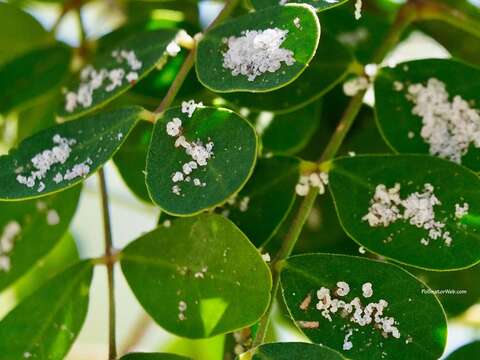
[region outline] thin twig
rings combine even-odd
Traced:
[[[117,358],[116,341],[116,316],[114,286],[114,261],[108,261],[106,264],[108,280],[108,291],[109,313],[109,353],[108,360],[114,360]],[[103,218],[105,250],[105,257],[110,260],[114,255],[114,251],[112,238],[111,223],[109,209],[109,203],[108,194],[104,171],[101,168],[98,172],[100,186]]]

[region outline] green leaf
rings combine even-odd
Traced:
[[[45,256],[38,261],[34,266],[17,281],[12,285],[16,300],[20,301],[43,285],[48,280],[54,275],[62,271],[80,261],[80,258],[76,242],[72,235],[67,232],[56,244],[54,248]]]
[[[170,108],[155,124],[147,160],[147,169],[146,182],[152,200],[166,212],[173,215],[185,215],[198,213],[204,210],[217,206],[225,201],[232,195],[240,190],[252,173],[256,158],[257,148],[257,138],[254,130],[248,122],[230,110],[210,107],[198,108],[190,118],[178,108]],[[198,166],[189,174],[184,174],[184,181],[172,182],[173,175],[177,172],[182,173],[182,165],[194,160],[182,146],[175,147],[175,143],[179,138],[180,134],[176,137],[168,135],[166,129],[168,123],[177,117],[182,120],[181,135],[191,144],[200,141],[205,147],[209,142],[213,143],[213,156],[209,158],[206,166]],[[179,195],[173,190],[176,185],[179,189]]]
[[[459,316],[480,300],[480,288],[478,285],[478,280],[480,276],[480,266],[478,264],[470,268],[457,271],[429,271],[413,269],[412,274],[423,281],[432,289],[437,292],[439,299],[443,306],[449,318]]]
[[[316,54],[308,66],[298,79],[284,87],[272,92],[251,94],[246,92],[230,94],[222,94],[228,101],[238,106],[246,107],[254,111],[271,111],[277,113],[281,113],[288,112],[299,109],[321,97],[328,92],[347,75],[349,67],[354,60],[352,54],[332,36],[322,34],[322,39],[318,47]]]
[[[475,341],[461,347],[449,355],[446,359],[447,360],[459,360],[474,359],[479,356],[478,355],[480,352],[480,341]]]
[[[5,360],[30,358],[35,359],[46,359],[59,360],[64,359],[80,330],[86,317],[89,298],[89,289],[93,271],[92,263],[88,261],[83,261],[69,268],[53,278],[14,308],[0,323],[0,359]]]
[[[121,255],[121,266],[126,279],[135,295],[144,308],[157,323],[171,333],[190,338],[203,338],[229,332],[251,325],[261,317],[269,303],[271,283],[271,276],[268,268],[258,252],[243,234],[229,221],[221,216],[213,214],[205,214],[198,216],[173,220],[170,227],[161,227],[141,237],[126,247]]]
[[[121,357],[120,360],[189,360],[190,358],[174,354],[162,353],[143,353],[137,352],[139,353],[130,353]]]
[[[286,85],[296,79],[304,71],[314,55],[318,44],[320,33],[320,26],[314,11],[309,5],[293,4],[286,6],[276,6],[245,15],[224,23],[207,32],[198,45],[196,57],[196,69],[200,82],[209,89],[219,92],[250,91],[255,92],[271,91]],[[282,62],[279,70],[275,72],[267,72],[256,77],[254,81],[249,81],[247,76],[243,75],[233,76],[230,69],[224,68],[224,52],[228,50],[224,40],[233,36],[238,37],[242,36],[242,32],[248,30],[263,30],[275,28],[289,31],[280,47],[292,51],[295,62],[290,67]]]
[[[349,0],[289,0],[286,3],[290,4],[295,3],[304,3],[309,5],[313,7],[318,11],[323,11],[344,4]],[[257,9],[262,9],[264,8],[278,5],[280,1],[278,0],[251,0],[252,5]]]
[[[319,18],[323,28],[331,35],[335,36],[336,39],[354,53],[356,58],[363,64],[367,64],[371,62],[374,54],[378,47],[384,40],[391,26],[389,17],[382,14],[377,14],[372,11],[363,11],[361,20],[355,20],[353,6],[342,6],[323,12],[319,13]],[[353,4],[353,0],[350,4]]]
[[[433,38],[447,49],[451,56],[464,60],[475,65],[480,66],[480,55],[476,48],[479,40],[478,31],[474,35],[471,31],[467,31],[468,28],[472,29],[476,24],[477,28],[480,24],[480,10],[479,3],[474,0],[437,0],[440,13],[446,14],[445,18],[453,16],[449,13],[453,10],[457,19],[462,18],[462,26],[457,27],[450,24],[445,19],[441,20],[423,20],[416,25],[424,32]],[[441,8],[445,3],[451,10]]]
[[[338,154],[344,156],[356,154],[388,154],[393,152],[382,137],[376,124],[373,109],[367,105],[363,105],[354,123],[341,147]]]
[[[256,246],[260,246],[272,236],[286,217],[295,199],[295,187],[299,178],[299,160],[292,158],[279,156],[266,159],[260,159],[250,180],[236,197],[233,204],[225,204],[224,208],[230,218],[246,235]]]
[[[295,342],[287,342],[283,343],[271,343],[263,344],[239,356],[239,360],[267,360],[271,359],[278,360],[311,360],[315,359],[330,360],[340,360],[345,359],[344,357],[335,351],[324,346],[314,344]]]
[[[108,77],[102,80],[101,85],[92,92],[91,104],[86,103],[82,105],[78,103],[70,108],[67,104],[68,93],[67,93],[57,112],[59,116],[65,119],[72,119],[97,109],[105,105],[128,90],[138,81],[144,77],[158,66],[163,66],[167,58],[166,49],[168,44],[175,39],[178,30],[168,29],[140,32],[131,36],[120,42],[115,42],[115,46],[104,51],[95,58],[91,66],[98,72],[102,69],[109,71],[117,69],[124,71],[124,77],[122,77],[119,84],[112,89],[108,87],[113,83]],[[141,63],[131,66],[124,58],[119,62],[114,55],[114,51],[134,51],[135,58]],[[80,85],[87,84],[77,75],[70,82],[68,86],[68,91],[78,94]],[[138,80],[127,81],[127,75],[130,73],[137,73]]]
[[[476,80],[480,78],[480,70],[454,60],[434,59],[426,59],[399,64],[394,68],[382,68],[375,82],[376,114],[378,124],[384,136],[393,149],[402,153],[430,153],[437,156],[439,151],[432,149],[427,140],[422,137],[421,132],[423,125],[422,117],[414,113],[415,103],[407,97],[410,93],[409,86],[419,84],[426,87],[430,79],[436,79],[445,84],[449,102],[453,104],[454,97],[459,96],[467,102],[469,107],[477,113],[476,117],[480,119],[480,81]],[[435,145],[439,146],[443,158],[449,153],[458,154],[461,159],[461,163],[476,171],[480,170],[480,146],[476,146],[463,133],[473,133],[477,131],[474,126],[476,122],[474,115],[470,115],[471,119],[467,121],[460,118],[449,124],[441,117],[442,109],[434,115],[437,119],[434,128],[438,130],[438,137],[430,141]],[[440,132],[448,125],[448,134],[445,139],[442,145],[437,138],[445,138]],[[465,147],[466,155],[459,154],[466,141]],[[454,148],[450,151],[446,150],[447,146]],[[439,105],[429,105],[433,107],[440,108]],[[466,117],[466,109],[462,118]],[[434,104],[432,99],[429,103]],[[455,116],[451,115],[450,120]],[[468,130],[464,129],[468,125]]]
[[[434,360],[440,357],[445,346],[447,327],[445,315],[439,302],[426,286],[400,267],[391,264],[345,255],[310,254],[290,257],[285,263],[281,275],[283,295],[291,315],[299,327],[310,340],[340,351],[350,359],[389,359],[394,360],[415,359]],[[381,322],[377,323],[372,318],[372,323],[362,326],[351,320],[354,316],[355,311],[348,313],[340,308],[335,314],[327,310],[327,314],[333,321],[328,320],[316,306],[319,301],[317,293],[322,287],[330,290],[331,299],[339,299],[348,303],[358,296],[361,305],[353,308],[362,316],[368,317],[364,310],[368,303],[379,303],[382,298],[389,304],[383,308],[382,318],[392,317],[400,334],[399,338],[394,337],[391,332],[382,335],[383,330],[376,328]],[[346,282],[351,290],[344,296],[337,295],[338,282]],[[373,293],[369,298],[364,296],[363,285],[371,282]],[[314,328],[301,327],[302,321],[318,322],[318,327]],[[352,346],[349,350],[342,350],[348,348],[350,341]]]
[[[77,121],[69,122],[52,127],[38,133],[22,141],[17,149],[11,150],[9,154],[0,157],[0,200],[20,200],[39,197],[68,188],[82,181],[94,172],[113,156],[135,124],[144,110],[139,107],[127,107],[124,108],[96,114]],[[36,155],[55,148],[61,157],[53,156],[51,152],[43,155],[47,160],[35,164],[31,161]],[[32,187],[26,186],[31,184],[23,184],[19,176],[34,178],[33,172],[44,173],[42,177],[37,176]],[[69,145],[64,144],[68,139]],[[63,158],[66,157],[65,161],[61,164]],[[50,170],[46,165],[51,164]],[[57,144],[63,141],[63,145]],[[63,176],[63,180],[58,177]]]
[[[294,154],[302,150],[309,142],[313,136],[319,125],[320,121],[322,103],[318,102],[306,106],[298,110],[284,114],[276,114],[261,135],[263,148],[263,153],[268,154],[282,154],[289,155]]]
[[[17,6],[7,3],[0,3],[0,64],[19,55],[24,52],[34,47],[46,43],[48,39],[48,34],[38,21],[31,15],[23,11]]]
[[[17,136],[15,144],[17,145],[26,138],[42,130],[57,125],[55,113],[59,101],[61,101],[59,93],[53,93],[48,96],[41,98],[39,102],[21,109],[17,114]]]
[[[122,178],[130,189],[137,197],[146,202],[151,203],[151,200],[145,182],[145,168],[148,148],[152,134],[153,125],[146,122],[139,122],[132,131],[113,159],[115,164],[117,167]]]
[[[76,210],[81,190],[81,187],[75,187],[70,190],[41,199],[21,202],[0,202],[0,235],[2,240],[0,247],[0,259],[3,266],[0,266],[0,291],[20,277],[38,261],[52,250],[65,233]]]
[[[47,95],[51,92],[57,90],[62,81],[66,78],[68,72],[71,59],[71,50],[63,44],[58,43],[54,45],[30,51],[4,64],[0,68],[0,97],[2,100],[0,104],[0,112],[6,113],[20,106],[25,106],[41,97]]]
[[[480,186],[480,179],[470,170],[449,161],[425,155],[394,155],[390,156],[358,156],[334,160],[330,174],[330,189],[334,198],[340,220],[347,233],[362,246],[373,252],[405,264],[435,270],[450,270],[464,268],[477,263],[480,259],[480,238],[478,232],[479,227],[480,195],[477,190]],[[412,212],[418,215],[419,227],[410,223],[414,221],[414,217],[400,218],[386,226],[370,226],[368,221],[363,217],[368,214],[377,186],[383,184],[389,189],[393,188],[397,182],[400,186],[400,197],[403,202],[416,192],[426,194],[425,184],[433,185],[433,194],[441,204],[432,204],[431,209],[424,202],[425,212],[420,214],[418,207],[410,205]],[[434,221],[444,224],[443,228],[435,227],[443,236],[447,234],[451,239],[450,246],[446,238],[440,237],[434,240],[427,229],[427,218],[434,213]],[[465,202],[469,205],[468,214],[458,219],[455,215],[456,203],[463,208]],[[397,205],[399,214],[403,216],[405,212],[405,205]],[[428,201],[432,201],[431,196],[423,196]]]

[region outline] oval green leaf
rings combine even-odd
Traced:
[[[281,113],[290,112],[301,108],[326,94],[336,85],[341,82],[348,73],[349,67],[354,60],[351,52],[342,45],[333,37],[327,34],[322,34],[322,38],[314,57],[303,73],[293,82],[286,86],[272,92],[260,93],[253,93],[244,92],[231,94],[227,93],[221,95],[226,99],[237,106],[246,107],[254,111],[269,111],[277,113]]]
[[[139,107],[126,107],[120,109],[99,113],[77,121],[69,122],[52,127],[35,134],[21,142],[17,149],[11,150],[9,154],[0,157],[0,200],[21,200],[40,197],[72,186],[82,181],[94,172],[113,156],[125,139],[140,117],[143,109]]]
[[[55,44],[55,45],[30,51],[4,64],[0,68],[0,97],[2,100],[0,103],[0,112],[6,113],[21,106],[25,106],[39,98],[55,91],[66,77],[68,73],[72,54],[70,49],[62,44]]]
[[[442,355],[446,341],[447,324],[443,310],[438,300],[423,283],[398,266],[378,261],[343,255],[317,254],[310,254],[290,257],[284,264],[281,275],[283,295],[290,313],[300,330],[311,340],[342,352],[347,358],[358,359],[387,359],[396,360],[413,359],[436,360]],[[334,313],[324,294],[320,301],[316,292],[329,290],[331,300],[336,299],[348,304],[355,303],[350,311],[345,310],[345,305],[338,305],[338,310]],[[349,290],[344,296],[340,296],[338,282],[348,283]],[[382,299],[389,304],[383,306],[383,314],[377,309]],[[358,322],[361,316],[367,322],[362,327]],[[367,307],[370,303],[370,309],[377,308],[369,315]],[[389,326],[390,318],[395,322]],[[319,302],[322,309],[316,309]]]
[[[18,5],[2,2],[0,5],[0,64],[19,55],[32,48],[46,43],[50,39],[49,35],[38,21],[31,15],[19,8]]]
[[[408,265],[435,270],[450,270],[464,268],[477,263],[480,259],[479,213],[480,209],[480,179],[468,169],[449,161],[425,155],[401,155],[381,156],[358,156],[334,160],[330,173],[330,189],[334,199],[340,220],[347,233],[356,241],[370,251]],[[399,194],[401,203],[392,201],[388,206],[374,205],[379,209],[376,213],[371,210],[374,195],[378,185],[385,185],[386,189],[393,189],[396,183],[400,185]],[[400,215],[395,220],[386,221],[390,209]],[[376,223],[370,223],[374,220],[366,214],[373,214],[380,220]],[[456,206],[463,208],[466,203],[469,211],[456,211]],[[437,233],[437,237],[430,231],[429,227]],[[429,184],[433,187],[433,191],[428,191]]]
[[[12,283],[26,272],[39,260],[52,250],[65,233],[76,210],[81,190],[81,187],[75,187],[70,190],[41,199],[22,202],[0,202],[0,291]]]
[[[89,298],[89,291],[93,270],[91,262],[83,261],[71,267],[57,275],[24,300],[8,314],[0,323],[0,357],[4,359],[43,359],[62,360],[67,355],[68,351],[81,329],[87,313]]]
[[[191,118],[179,108],[170,108],[155,124],[147,159],[147,167],[146,183],[152,200],[166,212],[173,215],[185,215],[194,214],[221,204],[242,187],[251,175],[256,160],[257,148],[257,138],[254,130],[250,124],[232,111],[225,109],[206,107],[196,108]],[[176,118],[181,120],[181,128],[176,136],[172,136],[167,133],[167,126]],[[188,146],[194,146],[200,152],[199,156],[202,160],[195,159],[185,151]],[[192,167],[191,172],[183,170],[183,166],[192,162],[196,163]],[[188,144],[174,146],[183,137]],[[184,180],[173,181],[177,171]],[[200,165],[201,161],[206,161],[206,165]]]
[[[456,350],[447,357],[446,360],[460,360],[475,359],[480,353],[480,341],[475,341],[470,343],[463,346]]]
[[[278,156],[267,159],[260,159],[257,164],[254,173],[243,189],[223,207],[223,213],[238,226],[255,245],[259,246],[268,240],[276,231],[282,222],[286,217],[295,199],[295,187],[298,181],[300,173],[299,166],[299,159]]]
[[[169,43],[175,39],[178,30],[170,29],[139,32],[127,38],[123,41],[116,43],[114,47],[104,51],[94,59],[93,63],[84,67],[80,73],[71,80],[64,95],[64,100],[60,105],[57,112],[60,117],[66,119],[72,119],[97,109],[124,93],[158,66],[163,66],[167,56],[166,49]]]
[[[174,354],[162,353],[143,353],[139,352],[137,353],[130,353],[121,357],[120,360],[191,360],[190,358]]]
[[[257,9],[262,9],[268,7],[279,5],[279,3],[291,4],[294,3],[302,3],[307,4],[313,7],[318,11],[323,11],[344,4],[349,0],[289,0],[285,1],[277,0],[251,0],[252,5]]]
[[[122,178],[131,191],[140,199],[151,204],[151,200],[145,182],[145,169],[148,149],[152,134],[152,124],[145,122],[139,122],[135,127],[119,150],[113,158],[113,160]]]
[[[327,347],[315,344],[295,342],[287,342],[285,343],[271,343],[263,344],[239,356],[239,360],[266,360],[270,359],[275,360],[312,360],[316,359],[327,360],[343,360],[345,358],[337,352]]]
[[[480,170],[480,143],[475,143],[474,139],[480,135],[480,81],[474,81],[480,77],[480,70],[454,60],[436,59],[428,59],[402,63],[393,68],[382,68],[375,81],[376,117],[382,134],[393,149],[401,153],[424,153],[442,157],[462,164],[476,171]]]
[[[171,333],[190,338],[204,338],[233,331],[251,325],[261,317],[269,303],[271,283],[271,278],[269,270],[259,253],[243,234],[228,220],[219,215],[211,214],[173,220],[170,227],[161,227],[141,237],[126,247],[121,254],[121,264],[122,270],[133,292],[143,307],[158,324]]]
[[[272,120],[263,131],[261,134],[262,143],[263,147],[262,152],[267,155],[274,154],[278,154],[291,155],[299,152],[307,145],[314,135],[319,126],[322,106],[320,101],[306,106],[298,110],[283,114],[274,114]]]
[[[208,32],[199,43],[196,55],[196,69],[199,80],[206,87],[217,92],[232,92],[239,91],[262,92],[274,90],[286,85],[294,80],[304,71],[316,52],[320,34],[320,25],[314,11],[310,6],[299,4],[272,7],[239,17],[218,26]],[[269,62],[261,64],[259,59],[263,60],[268,59],[268,51],[263,54],[257,54],[256,60],[252,58],[232,58],[232,65],[238,68],[241,63],[251,69],[261,65],[268,67],[273,70],[276,64],[280,67],[273,72],[265,70],[254,78],[241,74],[234,76],[231,69],[224,66],[224,55],[229,49],[226,39],[233,37],[245,39],[244,44],[248,49],[253,47],[244,36],[243,31],[264,31],[268,29],[275,29],[286,32],[284,41],[279,41],[279,49],[284,49],[291,52],[290,60],[279,62],[275,64]],[[275,57],[281,59],[286,58],[285,53],[279,54],[274,53]],[[263,33],[266,43],[274,41]],[[293,56],[294,62],[289,62]],[[238,46],[233,46],[234,51]]]
[[[412,274],[423,281],[438,294],[438,297],[448,317],[452,318],[460,316],[472,306],[478,303],[480,296],[480,288],[478,285],[478,280],[480,277],[480,263],[467,269],[452,271],[431,271],[412,269]]]

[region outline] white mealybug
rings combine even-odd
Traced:
[[[457,219],[461,219],[463,217],[468,214],[469,208],[469,204],[467,203],[462,204],[464,205],[455,204],[455,216]]]
[[[372,296],[373,295],[373,291],[372,284],[369,282],[362,284],[362,293],[363,297],[368,298]]]
[[[189,118],[191,118],[196,109],[199,108],[204,107],[203,103],[201,102],[197,103],[193,100],[188,100],[190,101],[184,101],[182,102],[181,109],[182,113],[186,113],[187,114]]]
[[[343,281],[340,281],[336,283],[338,290],[336,291],[337,295],[342,296],[346,296],[350,291],[350,289],[349,284]]]
[[[169,56],[174,57],[178,54],[181,50],[180,46],[174,41],[171,41],[167,46],[166,51]]]
[[[14,248],[15,241],[20,234],[21,230],[20,224],[15,220],[10,221],[4,226],[3,231],[0,237],[0,271],[6,272],[10,271],[11,265],[9,254]]]

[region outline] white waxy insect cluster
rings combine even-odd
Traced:
[[[196,104],[194,100],[191,100],[187,101],[183,101],[182,104],[182,113],[184,113],[188,114],[188,117],[191,118],[196,109],[204,106],[202,102],[197,103]]]
[[[369,38],[370,35],[368,29],[364,27],[359,27],[354,30],[355,31],[348,32],[344,32],[340,33],[337,37],[337,40],[344,45],[349,47],[353,49],[357,48],[359,44],[365,41]]]
[[[343,91],[345,95],[352,97],[356,95],[361,91],[368,89],[368,88],[370,84],[369,80],[364,76],[357,76],[343,83]]]
[[[317,187],[319,190],[319,194],[323,194],[325,191],[325,186],[328,185],[328,173],[324,172],[315,172],[308,175],[301,175],[299,181],[296,186],[295,190],[296,190],[297,195],[301,196],[305,196],[309,193],[310,187]]]
[[[57,134],[53,136],[52,140],[55,145],[50,149],[45,150],[35,155],[31,160],[32,165],[36,170],[33,171],[27,176],[19,174],[16,177],[17,182],[31,188],[35,187],[38,180],[38,192],[42,192],[46,186],[41,180],[45,178],[47,173],[54,164],[64,164],[69,157],[72,150],[71,146],[75,145],[77,140],[64,138]],[[23,168],[19,168],[16,172],[21,172]]]
[[[415,104],[412,110],[412,114],[422,117],[422,128],[420,134],[424,141],[429,144],[429,153],[461,164],[461,157],[466,154],[470,146],[480,147],[480,110],[473,108],[469,102],[456,94],[451,101],[445,84],[437,79],[432,78],[428,80],[426,86],[420,83],[408,85],[406,97]]]
[[[55,209],[48,209],[47,205],[44,201],[40,200],[39,199],[36,203],[36,207],[38,211],[38,212],[47,214],[46,215],[46,221],[48,225],[53,226],[58,225],[60,222],[60,217],[58,213]]]
[[[213,151],[214,143],[211,141],[205,144],[198,139],[196,141],[190,142],[182,135],[182,120],[176,116],[166,124],[166,131],[169,136],[176,138],[175,143],[175,148],[184,148],[186,154],[190,156],[192,160],[187,162],[182,165],[181,170],[177,171],[172,174],[171,179],[174,184],[171,189],[174,194],[178,196],[182,196],[181,188],[178,183],[185,182],[192,182],[194,186],[202,187],[206,186],[206,183],[197,178],[192,178],[190,175],[196,170],[207,165],[209,159],[213,157]],[[197,109],[203,107],[203,103],[197,103],[193,100],[182,102],[181,112],[186,114],[190,118]]]
[[[441,204],[440,200],[434,195],[434,187],[428,183],[424,184],[424,191],[411,193],[403,200],[400,195],[401,184],[397,183],[391,188],[387,189],[384,184],[377,185],[372,199],[371,199],[368,213],[362,217],[362,221],[367,221],[371,227],[377,227],[381,226],[386,227],[399,220],[404,220],[417,227],[427,230],[428,234],[428,239],[421,239],[422,245],[428,245],[430,240],[442,239],[447,246],[451,245],[452,239],[449,231],[442,231],[446,224],[435,219],[435,214],[434,207]],[[468,211],[468,203],[461,207],[457,204],[455,208],[455,216],[461,212],[463,217]]]
[[[243,197],[239,199],[238,194],[233,194],[227,201],[224,206],[225,207],[223,211],[222,210],[222,214],[225,218],[229,216],[232,209],[236,208],[237,209],[241,212],[247,212],[249,207],[250,201],[250,197],[248,196],[243,196]]]
[[[167,45],[166,50],[167,54],[172,57],[175,57],[181,50],[180,46],[174,41],[172,41]]]
[[[185,312],[187,308],[187,305],[185,301],[180,301],[178,305],[178,312],[179,310],[178,316],[179,320],[184,321],[182,320],[186,320]]]
[[[126,66],[115,67],[109,70],[105,68],[95,69],[92,65],[88,65],[80,72],[80,84],[77,90],[65,92],[65,111],[72,112],[79,106],[86,108],[92,106],[94,91],[103,87],[105,91],[110,92],[123,85],[124,78],[127,82],[132,83],[138,80],[138,71],[143,67],[142,62],[138,60],[137,56],[133,50],[125,50],[114,50],[111,55],[118,65],[125,64]]]
[[[256,77],[268,72],[273,73],[280,69],[283,61],[288,67],[295,63],[294,55],[292,51],[280,47],[287,37],[288,30],[282,30],[278,28],[270,28],[263,30],[246,30],[242,32],[242,36],[238,37],[232,36],[223,40],[228,46],[228,50],[223,53],[223,68],[230,69],[233,76],[242,75],[247,76],[248,81],[254,81]]]
[[[207,266],[203,266],[201,270],[196,272],[194,275],[195,278],[203,279],[208,270],[208,267]]]
[[[467,203],[462,204],[464,205],[456,204],[455,205],[455,216],[457,219],[461,219],[463,217],[468,214],[469,206],[469,204]]]
[[[349,330],[345,336],[344,339],[343,347],[342,345],[343,350],[347,351],[353,348],[353,343],[348,339],[353,335],[353,331],[354,330],[350,329]]]
[[[382,298],[377,302],[370,302],[364,305],[359,297],[355,297],[349,302],[342,299],[350,293],[350,288],[349,284],[343,281],[339,281],[336,288],[332,293],[329,288],[321,287],[317,292],[318,302],[315,309],[319,310],[324,318],[331,322],[333,315],[338,314],[343,318],[347,318],[349,321],[362,327],[370,325],[379,330],[385,338],[391,336],[398,339],[401,335],[399,330],[396,325],[398,325],[396,321],[393,317],[384,316],[384,310],[388,308],[388,302]],[[373,288],[371,282],[367,282],[362,285],[362,296],[367,299],[373,295]],[[343,347],[344,350],[349,350],[353,348],[353,344],[350,339],[353,333],[352,329],[349,329],[345,337]],[[299,307],[303,310],[307,310],[310,301],[305,306],[305,301],[311,298],[307,297]]]
[[[21,228],[20,224],[16,221],[10,221],[4,226],[3,231],[0,238],[0,271],[9,272],[11,265],[9,253],[13,250],[15,244],[15,240],[21,232]]]
[[[356,0],[355,5],[355,11],[354,16],[355,14],[355,19],[358,20],[362,17],[362,7],[363,5],[362,0]]]

